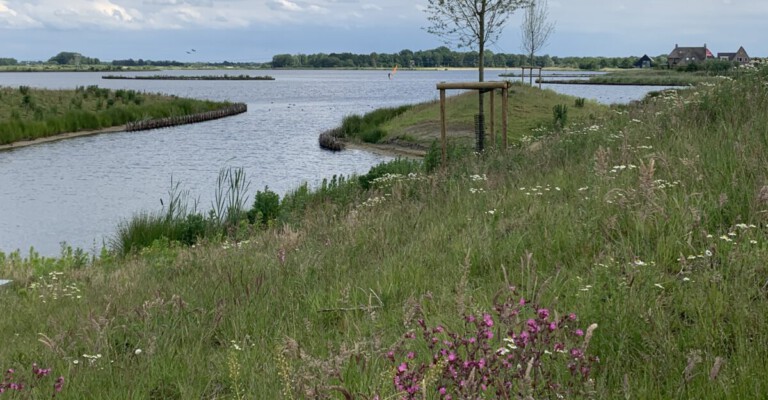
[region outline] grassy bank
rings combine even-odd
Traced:
[[[596,75],[592,76],[588,79],[574,79],[568,80],[543,78],[541,83],[562,84],[613,85],[656,86],[693,86],[702,83],[715,83],[723,78],[701,72],[687,72],[672,70],[632,70],[630,71],[624,71],[612,72],[602,75]]]
[[[768,91],[768,73],[696,88],[685,93],[668,92],[563,129],[541,131],[535,148],[521,141],[508,151],[490,151],[485,155],[456,154],[449,165],[430,174],[383,175],[366,189],[348,181],[325,186],[314,193],[304,188],[280,201],[292,217],[253,232],[245,243],[200,242],[194,249],[160,241],[125,259],[106,255],[95,261],[70,253],[55,261],[5,256],[0,262],[0,276],[15,279],[13,286],[0,288],[5,317],[0,320],[0,368],[14,368],[43,395],[55,390],[55,377],[64,377],[60,398],[186,399],[191,398],[442,398],[441,389],[457,398],[557,398],[677,398],[724,399],[759,398],[768,391],[768,319],[766,210],[768,206]],[[38,380],[31,363],[53,370]]]
[[[0,145],[25,140],[31,140],[59,134],[84,130],[94,130],[122,125],[132,121],[192,114],[214,110],[230,104],[225,103],[180,98],[173,96],[143,93],[130,90],[119,90],[113,91],[95,86],[81,87],[74,90],[47,90],[23,86],[16,88],[0,87]]]

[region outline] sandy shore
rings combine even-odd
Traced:
[[[125,131],[126,127],[125,125],[124,125],[96,130],[83,131],[59,134],[52,136],[32,140],[20,141],[9,144],[0,145],[0,151],[9,150],[40,144],[52,142],[65,139],[108,133],[120,132]]]

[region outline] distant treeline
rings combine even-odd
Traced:
[[[160,61],[146,60],[141,59],[135,60],[131,59],[121,60],[113,60],[110,65],[117,66],[157,66],[162,67],[175,66],[180,67],[188,64],[177,61],[165,60]]]
[[[274,55],[271,64],[272,68],[391,68],[397,65],[401,67],[432,68],[450,67],[455,68],[470,68],[477,67],[479,56],[477,51],[461,52],[453,51],[443,46],[432,50],[419,51],[403,50],[398,53],[372,53],[368,54],[336,53],[299,54],[295,55],[287,54]],[[563,57],[544,55],[535,57],[534,66],[551,67],[575,68],[590,70],[605,68],[632,68],[639,57],[634,56],[626,57]],[[522,54],[508,54],[485,51],[485,66],[511,68],[531,65],[529,57]],[[666,64],[666,54],[653,58],[654,63],[660,65]]]
[[[16,59],[12,58],[0,58],[0,65],[5,66],[13,66],[18,64],[18,62]]]

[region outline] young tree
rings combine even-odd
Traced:
[[[533,4],[527,8],[521,27],[522,35],[522,42],[521,47],[529,56],[530,65],[533,66],[535,62],[535,53],[548,45],[549,38],[554,30],[554,23],[548,21],[548,7],[547,0],[534,0]]]
[[[428,19],[432,25],[426,29],[430,33],[439,36],[447,43],[458,42],[459,47],[469,47],[478,50],[478,58],[477,63],[480,83],[484,81],[484,58],[486,46],[495,42],[500,35],[509,17],[519,8],[529,6],[533,0],[428,0],[426,11],[429,15]],[[480,129],[477,133],[477,151],[483,151],[484,130]],[[479,90],[479,117],[482,124],[483,118],[483,92]]]

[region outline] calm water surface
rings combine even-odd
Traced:
[[[114,234],[116,225],[138,212],[160,210],[160,198],[166,199],[172,180],[189,191],[201,210],[209,210],[219,172],[222,168],[243,167],[251,184],[251,194],[267,186],[281,195],[305,182],[314,185],[335,174],[365,173],[372,166],[390,158],[358,150],[331,153],[319,149],[316,138],[321,131],[337,126],[345,115],[365,112],[378,108],[434,100],[439,97],[435,85],[441,81],[473,81],[477,71],[399,71],[393,80],[387,79],[387,71],[227,71],[228,74],[272,75],[276,81],[148,81],[102,80],[100,73],[0,73],[0,86],[29,85],[35,87],[72,89],[77,86],[98,85],[102,87],[164,93],[204,99],[243,102],[248,105],[248,113],[204,123],[137,133],[115,133],[60,141],[0,153],[0,251],[34,248],[44,255],[57,255],[62,241],[89,251],[97,249]],[[543,85],[556,91],[608,103],[619,103],[641,98],[652,88],[645,87]],[[161,73],[200,75],[223,74],[219,71],[170,71]],[[487,80],[495,80],[502,71],[490,71]]]

